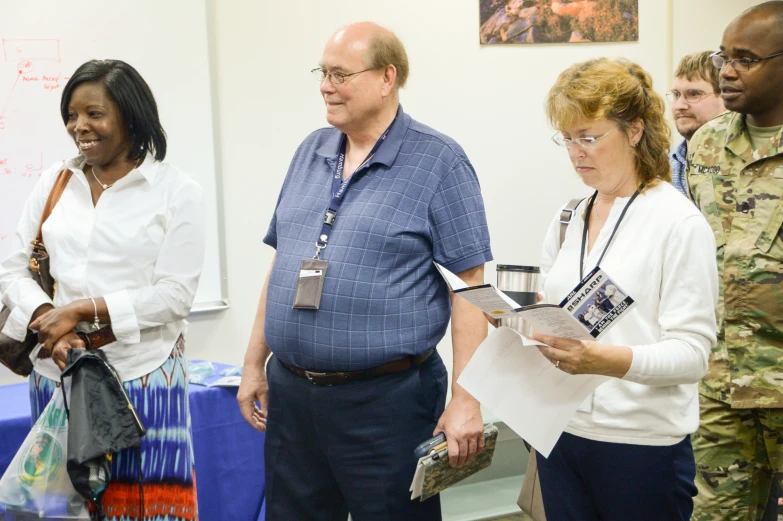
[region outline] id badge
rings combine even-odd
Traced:
[[[315,310],[319,309],[322,292],[328,264],[328,261],[317,259],[306,259],[301,261],[297,282],[293,305],[293,309],[308,309]]]
[[[571,292],[559,305],[570,312],[571,317],[576,320],[570,322],[579,328],[579,335],[575,334],[572,338],[589,339],[597,340],[628,313],[635,305],[634,299],[627,293],[604,271],[597,265]],[[583,333],[587,333],[590,337],[585,337]]]

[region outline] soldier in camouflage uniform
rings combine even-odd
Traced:
[[[721,94],[728,112],[705,124],[691,140],[686,174],[692,197],[709,222],[715,234],[721,287],[718,309],[719,340],[710,357],[710,368],[701,385],[701,424],[693,438],[699,493],[695,500],[693,521],[760,520],[768,500],[773,479],[779,479],[783,470],[783,228],[783,57],[783,2],[776,0],[751,8],[731,23],[724,33],[721,48],[713,63],[720,68]]]

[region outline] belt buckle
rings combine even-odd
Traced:
[[[320,377],[325,377],[327,373],[323,372],[316,372],[305,370],[304,369],[305,376],[311,384],[317,385],[318,383],[314,380]]]
[[[347,377],[346,373],[342,372],[335,372],[331,373],[323,372],[315,372],[304,370],[305,376],[312,384],[323,386],[332,386],[346,381]]]

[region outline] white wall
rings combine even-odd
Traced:
[[[680,58],[688,53],[719,49],[724,28],[735,18],[745,10],[763,2],[755,0],[675,0],[673,4],[672,29],[672,48],[675,69]]]
[[[668,17],[659,0],[640,0],[641,39],[638,43],[480,47],[478,43],[478,1],[418,0],[343,0],[338,4],[307,0],[295,3],[221,0],[214,7],[220,121],[225,199],[230,310],[210,317],[198,317],[193,321],[189,345],[190,355],[239,362],[243,354],[265,272],[273,252],[261,243],[291,156],[302,139],[314,129],[325,125],[324,110],[317,85],[307,71],[317,65],[326,39],[340,26],[358,20],[373,20],[393,28],[405,43],[411,62],[411,77],[401,96],[405,109],[415,118],[453,137],[463,146],[477,170],[485,198],[495,257],[501,263],[537,264],[544,231],[559,204],[587,191],[570,168],[566,154],[548,139],[553,133],[544,120],[543,101],[556,76],[571,63],[598,56],[624,56],[639,62],[652,73],[660,92],[664,92],[669,68],[666,54]],[[448,338],[440,348],[444,358],[451,359]],[[494,264],[487,268],[487,280],[494,281]]]
[[[192,320],[189,356],[241,362],[263,279],[273,252],[261,243],[294,147],[312,130],[325,125],[323,105],[316,84],[307,71],[318,63],[325,41],[341,25],[360,20],[373,20],[393,28],[405,44],[411,60],[411,79],[401,95],[403,106],[413,117],[453,137],[463,146],[478,172],[485,199],[495,257],[500,263],[537,264],[544,231],[558,205],[587,191],[572,172],[565,153],[548,140],[552,132],[544,120],[543,101],[556,76],[571,63],[599,56],[624,57],[637,61],[653,75],[656,90],[662,94],[669,87],[674,66],[682,55],[704,49],[717,49],[723,29],[741,11],[760,2],[745,0],[640,0],[640,42],[630,43],[576,45],[482,46],[478,45],[478,0],[451,1],[447,0],[343,0],[337,4],[306,0],[295,3],[215,0],[213,27],[215,36],[219,126],[222,149],[230,310]],[[448,334],[440,348],[442,356],[451,359]],[[487,266],[486,280],[495,282],[494,264]]]
[[[667,91],[673,66],[683,53],[718,47],[723,28],[740,11],[756,3],[745,0],[640,0],[640,42],[609,44],[511,46],[479,46],[478,41],[478,0],[395,0],[342,0],[338,3],[304,0],[295,3],[242,0],[210,0],[208,15],[213,43],[214,84],[224,193],[226,254],[230,310],[192,316],[188,342],[189,357],[241,363],[263,281],[274,251],[262,243],[284,175],[295,148],[309,132],[326,124],[318,86],[307,71],[317,65],[325,42],[337,27],[359,20],[374,20],[394,29],[407,47],[411,63],[411,78],[400,96],[405,109],[415,118],[456,139],[462,145],[477,170],[484,194],[495,257],[499,262],[537,265],[543,232],[559,205],[587,191],[570,168],[566,153],[548,140],[553,133],[546,123],[543,111],[544,97],[558,74],[570,64],[596,56],[625,57],[637,61],[652,74],[657,92]],[[451,359],[448,335],[439,349],[446,361]],[[495,282],[494,263],[487,267],[486,280]],[[0,383],[18,380],[0,371]]]

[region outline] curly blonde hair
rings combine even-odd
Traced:
[[[647,188],[654,186],[661,181],[671,182],[671,168],[668,157],[671,131],[665,119],[665,105],[662,99],[652,88],[652,77],[637,64],[624,59],[599,58],[573,65],[561,73],[548,95],[545,107],[549,123],[558,130],[571,127],[581,122],[607,119],[616,122],[621,129],[625,130],[635,122],[640,121],[645,125],[642,137],[635,149],[635,167],[641,183]]]

